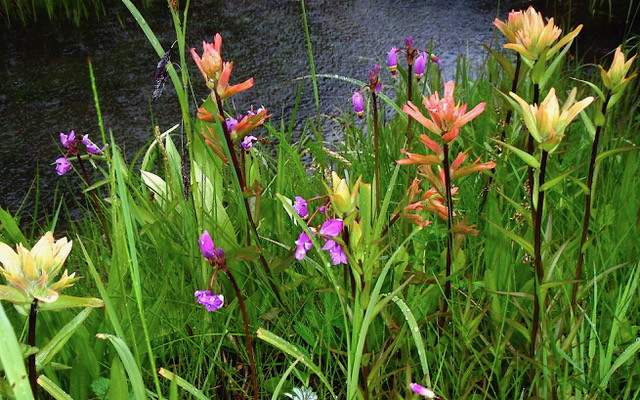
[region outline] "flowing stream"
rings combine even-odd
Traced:
[[[96,77],[103,117],[107,131],[112,131],[116,141],[130,157],[152,137],[153,119],[163,132],[180,121],[179,107],[169,81],[163,96],[156,103],[149,100],[154,86],[152,77],[158,58],[137,24],[122,4],[116,3],[105,16],[83,22],[80,28],[64,22],[39,21],[27,27],[0,27],[0,73],[0,177],[0,206],[15,213],[23,203],[22,214],[34,211],[35,192],[27,193],[34,180],[39,177],[41,206],[51,210],[55,189],[80,191],[76,177],[57,177],[52,162],[62,154],[58,138],[60,132],[90,133],[93,140],[101,145],[86,59],[91,58]],[[505,18],[509,5],[495,0],[307,0],[306,5],[317,73],[352,77],[364,81],[375,62],[385,66],[387,50],[394,45],[402,48],[405,37],[413,35],[415,46],[426,50],[433,42],[433,50],[442,60],[443,73],[448,80],[454,76],[456,57],[465,54],[473,65],[484,62],[487,52],[478,44],[495,42],[497,35],[491,22],[497,16]],[[273,114],[272,122],[277,124],[290,116],[299,84],[295,79],[310,74],[300,2],[296,0],[264,0],[206,1],[192,1],[188,23],[187,45],[201,50],[201,40],[211,41],[214,34],[219,31],[224,37],[223,56],[235,62],[232,84],[254,76],[254,88],[233,98],[237,109],[242,113],[252,104],[265,107]],[[345,82],[329,79],[319,79],[321,111],[328,116],[350,108],[350,96],[357,88]],[[168,48],[175,39],[171,16],[163,1],[157,1],[155,5],[141,11],[163,45]],[[305,84],[298,118],[311,115],[315,108],[311,84]],[[195,84],[196,96],[206,97],[206,89]],[[192,65],[193,78],[200,76]]]

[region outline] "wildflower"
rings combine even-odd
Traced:
[[[69,276],[66,269],[56,283],[52,282],[60,271],[72,247],[72,243],[65,238],[54,240],[53,233],[49,231],[35,244],[31,250],[27,250],[22,244],[18,244],[15,252],[6,244],[0,242],[0,274],[4,276],[10,286],[0,285],[0,294],[9,293],[16,289],[29,299],[36,299],[45,303],[53,303],[58,299],[61,291],[66,288],[72,286],[77,279],[74,272]]]
[[[410,36],[405,39],[405,47],[410,50],[411,49],[413,49],[413,38],[414,37]]]
[[[516,32],[523,27],[523,23],[524,15],[523,11],[516,11],[512,10],[509,14],[506,23],[496,18],[493,23],[503,34],[506,38],[509,43],[516,43]]]
[[[94,155],[101,154],[104,150],[104,148],[100,149],[99,147],[89,140],[88,136],[90,135],[86,134],[82,137],[82,142],[85,146],[88,153]]]
[[[325,221],[322,225],[320,229],[319,234],[324,236],[335,237],[339,235],[343,228],[343,220],[339,219],[330,219],[332,220]]]
[[[221,294],[214,294],[208,290],[199,290],[194,292],[194,296],[197,298],[197,302],[205,307],[209,311],[215,311],[221,308],[224,304],[224,296]]]
[[[370,83],[369,85],[370,89],[376,93],[380,92],[382,87],[380,79],[380,71],[381,71],[380,67],[377,63],[369,73],[369,79]]]
[[[301,388],[293,388],[291,393],[285,393],[285,395],[293,400],[318,400],[318,396],[312,389],[307,387]]]
[[[55,160],[56,166],[56,171],[58,175],[63,175],[70,171],[72,167],[72,164],[68,160],[66,157],[61,157]]]
[[[225,124],[232,140],[236,142],[247,135],[256,128],[260,126],[271,116],[264,107],[260,107],[258,110],[254,111],[251,108],[246,115],[238,115],[237,119],[231,118],[225,119]],[[222,119],[219,115],[217,120],[216,116],[208,111],[204,108],[199,108],[197,115],[199,119],[208,122],[215,122]]]
[[[637,74],[635,73],[628,77],[626,76],[636,56],[634,56],[625,62],[625,55],[622,53],[620,45],[615,52],[613,61],[608,71],[605,71],[603,67],[599,66],[601,71],[601,75],[604,85],[613,92],[618,92],[624,89],[630,80],[634,78]]]
[[[76,144],[77,144],[74,130],[70,130],[69,134],[60,133],[60,139],[61,143],[66,149],[71,150],[75,149]]]
[[[231,117],[225,119],[225,123],[227,128],[227,132],[229,132],[233,131],[233,130],[238,123],[237,119]]]
[[[512,23],[512,28],[517,26],[521,23],[521,27],[515,31],[514,38],[503,47],[511,49],[519,53],[524,61],[531,67],[539,58],[544,53],[547,60],[554,55],[564,46],[572,41],[578,34],[582,28],[582,24],[559,40],[562,30],[554,24],[554,20],[552,17],[546,24],[541,14],[531,6],[520,16],[514,16]],[[507,31],[510,36],[512,31]]]
[[[332,188],[327,188],[331,202],[333,205],[334,209],[341,213],[349,214],[355,209],[359,188],[361,184],[360,177],[350,192],[350,189],[345,179],[340,178],[335,172],[332,172]]]
[[[212,263],[221,264],[225,262],[224,258],[225,254],[223,250],[219,247],[215,247],[215,244],[207,230],[205,230],[198,241],[202,255],[208,260]]]
[[[415,59],[414,66],[414,72],[416,76],[417,80],[420,80],[424,74],[426,67],[426,57],[424,53],[422,53]]]
[[[231,73],[233,66],[233,62],[225,62],[223,65],[222,73],[221,73],[217,82],[216,93],[223,99],[231,97],[240,92],[248,89],[252,87],[254,81],[252,77],[248,79],[242,83],[234,85],[228,85]]]
[[[364,99],[361,93],[357,91],[353,94],[352,98],[352,102],[354,111],[360,117],[362,117],[364,112]]]
[[[484,111],[486,103],[480,103],[470,111],[466,112],[467,104],[456,105],[453,95],[455,84],[452,80],[445,84],[444,98],[440,98],[439,93],[436,92],[428,98],[424,99],[423,103],[430,115],[431,119],[426,118],[418,109],[415,105],[410,102],[403,106],[403,111],[415,119],[432,132],[441,136],[445,143],[449,143],[457,137],[460,128],[472,120]]]
[[[444,152],[441,146],[429,137],[428,135],[422,134],[419,139],[424,145],[436,153],[435,155],[425,155],[410,153],[404,149],[400,150],[408,156],[408,158],[396,161],[396,163],[401,165],[408,164],[423,164],[438,165],[442,164],[442,160],[444,159]]]
[[[439,66],[441,65],[441,59],[435,55],[434,54],[430,54],[429,56],[431,61]]]
[[[244,137],[244,138],[241,143],[242,148],[246,150],[250,150],[253,146],[253,143],[258,140],[257,137],[251,135]]]
[[[519,107],[516,109],[523,119],[529,131],[535,140],[539,143],[539,147],[544,150],[550,152],[555,150],[563,136],[564,131],[574,118],[595,99],[592,97],[588,97],[578,102],[575,101],[577,89],[575,88],[571,91],[568,98],[561,109],[557,98],[555,94],[555,89],[552,87],[546,97],[540,105],[531,105],[514,93],[510,91],[510,96],[516,100]]]
[[[203,50],[202,57],[198,55],[195,48],[191,48],[190,51],[193,59],[204,78],[207,83],[210,81],[217,81],[223,66],[221,55],[222,38],[220,34],[216,34],[214,38],[214,42],[210,43],[203,41]]]
[[[303,197],[297,196],[296,195],[295,200],[293,207],[294,211],[302,218],[305,218],[309,213],[308,214],[307,202]]]
[[[332,240],[327,240],[321,250],[329,250],[333,265],[346,264],[348,263],[346,255],[343,250],[341,246],[336,241]]]
[[[295,258],[298,260],[301,260],[305,258],[307,252],[311,249],[313,245],[307,233],[306,232],[302,232],[294,243],[296,244]]]
[[[441,399],[439,396],[435,395],[435,393],[431,390],[416,383],[411,383],[409,386],[412,391],[421,396],[425,397],[429,399]]]
[[[387,62],[388,67],[390,68],[391,74],[395,76],[397,72],[397,49],[394,45],[388,53]]]

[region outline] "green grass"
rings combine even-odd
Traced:
[[[407,114],[399,112],[406,101],[406,72],[400,65],[397,82],[384,70],[385,96],[381,96],[380,188],[361,185],[355,212],[344,220],[358,219],[363,242],[354,242],[355,229],[341,237],[349,249],[350,265],[333,266],[318,240],[302,262],[294,259],[295,240],[308,224],[293,211],[289,200],[327,195],[327,166],[348,180],[351,189],[358,178],[371,185],[374,176],[371,114],[360,120],[348,109],[334,120],[344,135],[339,143],[320,143],[315,138],[324,137],[317,115],[301,124],[294,141],[295,113],[290,121],[273,120],[255,132],[272,144],[258,143],[246,157],[247,181],[260,189],[247,197],[256,232],[250,224],[234,168],[221,161],[200,135],[209,125],[228,155],[220,125],[200,121],[190,110],[190,85],[201,85],[200,76],[187,76],[187,59],[181,57],[179,68],[169,70],[181,107],[183,123],[174,128],[161,128],[133,160],[125,160],[113,138],[105,156],[95,160],[94,183],[112,240],[109,246],[92,202],[78,202],[88,217],[70,223],[67,235],[75,244],[66,266],[84,277],[64,294],[101,297],[105,309],[76,312],[68,310],[39,313],[37,348],[64,334],[64,341],[41,368],[40,386],[57,399],[165,398],[232,399],[251,395],[248,358],[238,300],[223,273],[217,274],[216,291],[225,294],[225,307],[210,313],[196,303],[192,292],[208,288],[212,267],[202,257],[196,240],[206,228],[226,253],[227,261],[242,290],[255,343],[261,398],[281,398],[294,387],[309,386],[323,399],[415,399],[407,387],[411,381],[427,386],[446,399],[640,399],[638,280],[640,276],[639,141],[637,78],[620,101],[609,113],[599,151],[591,226],[577,308],[570,307],[584,203],[584,186],[592,139],[580,119],[573,123],[547,166],[547,182],[559,178],[546,194],[542,247],[546,275],[539,290],[545,294],[535,358],[529,356],[535,272],[523,249],[533,238],[526,188],[527,164],[508,149],[499,155],[491,138],[498,138],[508,105],[499,93],[512,85],[494,57],[477,71],[468,71],[463,59],[458,70],[455,98],[471,107],[487,101],[486,111],[462,129],[452,151],[468,151],[471,159],[496,160],[496,169],[458,179],[455,210],[481,233],[463,238],[453,263],[451,299],[447,315],[440,313],[445,284],[446,222],[431,214],[432,224],[421,230],[401,219],[386,229],[404,200],[407,184],[416,174],[416,167],[396,164],[406,143]],[[11,350],[1,360],[0,398],[27,398],[16,341],[26,342],[27,319],[4,301],[1,328]],[[590,87],[567,77],[599,81],[599,75],[574,61],[564,63],[551,75],[542,96],[553,86],[562,100],[571,87],[579,87],[578,99],[592,94]],[[40,228],[24,234],[12,216],[0,209],[0,239],[7,243],[36,242]],[[506,129],[506,143],[522,148],[527,133],[516,114]],[[441,88],[441,76],[433,64],[417,88],[426,96]],[[140,11],[124,0],[160,56],[163,52]],[[186,14],[173,13],[178,45],[184,47]],[[365,83],[359,78],[317,75],[312,70],[306,79],[346,79],[356,91]],[[528,100],[533,94],[529,74],[523,73],[518,93]],[[414,140],[411,152],[426,154],[426,147]],[[187,142],[187,166],[176,143]],[[69,217],[62,200],[59,215],[51,222]],[[376,209],[374,190],[381,190],[381,208]],[[414,134],[428,133],[420,124],[413,123]],[[183,183],[183,170],[189,171],[188,192]],[[310,202],[311,213],[325,200]],[[93,85],[97,110],[100,91]],[[272,275],[266,274],[261,258],[267,263]],[[315,94],[299,92],[298,100]],[[584,112],[593,119],[593,105]],[[380,49],[380,64],[388,49]],[[309,225],[321,225],[322,216]]]

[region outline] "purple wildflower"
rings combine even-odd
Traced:
[[[410,36],[405,39],[405,47],[408,49],[412,49],[413,47],[413,38],[414,37]]]
[[[90,135],[86,134],[82,137],[82,142],[85,146],[88,153],[94,155],[101,154],[104,150],[104,148],[100,149],[99,147],[89,140],[88,136]]]
[[[313,245],[309,237],[306,232],[302,232],[298,238],[295,242],[296,246],[295,257],[297,260],[301,260],[305,258],[307,252],[311,249]]]
[[[343,221],[340,219],[333,219],[324,222],[320,229],[319,233],[324,236],[335,237],[339,235],[343,228]]]
[[[327,209],[327,207],[323,205],[324,206],[320,206],[317,211],[320,213],[325,213]]]
[[[58,175],[63,175],[67,173],[72,168],[72,164],[68,161],[66,157],[61,157],[55,160],[56,166],[56,171]]]
[[[364,99],[361,93],[359,92],[355,92],[352,97],[352,102],[354,111],[355,111],[358,116],[362,117],[362,116],[364,112]]]
[[[347,264],[347,258],[340,244],[333,240],[327,240],[321,250],[329,250],[333,265]]]
[[[76,147],[76,141],[75,134],[74,130],[71,130],[68,135],[61,132],[60,135],[60,140],[62,144],[65,148],[70,150]]]
[[[429,399],[442,399],[438,396],[436,396],[434,392],[427,388],[420,385],[416,383],[411,383],[409,386],[412,391],[421,396],[425,397]]]
[[[394,45],[388,53],[387,62],[387,64],[391,71],[392,75],[396,76],[397,68],[397,49]]]
[[[252,148],[253,147],[253,143],[258,140],[257,137],[250,135],[245,137],[241,143],[242,148],[246,150],[248,150]]]
[[[303,197],[297,196],[296,195],[295,200],[293,207],[294,211],[302,218],[305,218],[309,213],[308,214],[307,202]]]
[[[197,298],[197,302],[205,307],[209,311],[215,311],[221,308],[224,304],[224,296],[221,294],[214,294],[208,290],[199,290],[194,292],[194,296]]]
[[[202,254],[205,258],[211,262],[216,262],[214,263],[220,264],[224,262],[225,252],[219,247],[216,248],[213,240],[210,235],[208,231],[205,230],[198,241]]]
[[[431,55],[429,56],[431,61],[439,66],[440,66],[442,61],[441,60],[440,58],[433,54],[429,54]]]
[[[414,63],[414,71],[417,79],[420,80],[424,74],[426,67],[426,58],[425,54],[421,53],[415,60]]]
[[[381,71],[380,67],[377,63],[372,70],[369,73],[370,88],[376,92],[376,94],[380,92],[382,87],[381,82],[379,78],[380,72]]]
[[[226,118],[225,123],[226,123],[227,131],[228,132],[232,132],[238,122],[238,120],[230,117],[231,118]],[[243,118],[242,117],[240,114],[239,119]]]

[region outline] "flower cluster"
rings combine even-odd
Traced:
[[[399,53],[405,53],[407,64],[413,66],[413,71],[417,79],[420,80],[425,72],[428,59],[437,65],[441,65],[441,60],[436,55],[427,53],[429,52],[419,50],[413,47],[413,37],[408,37],[405,41],[405,50],[400,50],[394,45],[387,54],[387,65],[391,72],[392,76],[396,76],[397,72],[397,66],[398,62],[397,55]]]
[[[200,237],[198,242],[201,252],[204,258],[209,261],[210,265],[215,268],[212,277],[212,285],[219,268],[226,269],[226,260],[224,251],[220,247],[216,247],[214,242],[208,231],[206,229]],[[193,293],[198,303],[204,306],[209,311],[215,311],[221,308],[224,304],[224,296],[221,294],[215,294],[210,290],[198,290]]]
[[[333,265],[347,264],[347,258],[340,244],[331,238],[336,238],[343,231],[343,220],[339,219],[332,219],[324,222],[320,228],[319,235],[324,238],[325,242],[321,250],[329,250]],[[313,246],[311,239],[306,232],[302,232],[295,242],[296,245],[295,258],[301,260],[305,258],[307,253]],[[315,233],[315,229],[312,229],[312,233]]]
[[[380,77],[381,68],[377,63],[372,70],[370,70],[368,74],[369,78],[369,84],[362,87],[352,95],[352,103],[354,111],[361,118],[364,112],[364,100],[363,96],[361,92],[367,88],[373,93],[380,93],[382,89],[382,82]]]
[[[86,152],[91,155],[96,155],[102,153],[106,147],[100,148],[90,140],[88,133],[79,138],[72,129],[68,134],[60,133],[60,141],[62,145],[66,150],[65,155],[55,160],[56,166],[56,171],[59,175],[63,175],[70,171],[72,167],[72,165],[68,158],[71,156],[77,156],[81,154],[80,144],[84,145]]]
[[[236,118],[230,117],[224,119],[225,127],[233,142],[237,144],[239,142],[243,149],[248,150],[253,147],[254,142],[258,140],[257,136],[249,135],[252,131],[263,124],[267,118],[271,116],[263,106],[254,111],[251,107],[245,115],[237,115]],[[226,162],[226,158],[219,142],[213,130],[208,127],[208,133],[202,132],[201,134],[207,144]],[[210,113],[206,108],[202,107],[198,109],[198,118],[207,122],[214,122],[223,120],[222,116]]]

